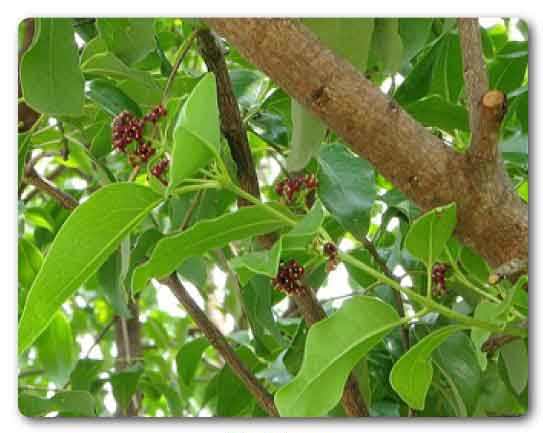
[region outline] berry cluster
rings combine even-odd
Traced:
[[[127,111],[123,111],[113,119],[112,128],[112,133],[113,147],[121,152],[125,152],[128,145],[134,141],[141,145],[143,142],[143,135],[144,121],[135,117],[133,114]]]
[[[168,167],[169,165],[169,160],[167,159],[161,159],[151,170],[151,174],[160,179],[162,175]]]
[[[157,152],[153,147],[151,142],[146,142],[144,138],[144,130],[145,124],[149,122],[154,124],[168,113],[162,105],[159,105],[141,119],[127,111],[123,111],[113,119],[112,128],[112,138],[113,148],[124,153],[128,153],[128,157],[129,163],[133,166],[138,166],[146,162]],[[152,168],[151,173],[155,176],[159,178],[168,167],[168,159],[162,159],[156,166]],[[135,152],[127,152],[128,146],[135,141],[136,145]]]
[[[299,175],[294,177],[286,178],[282,180],[277,182],[275,186],[275,190],[277,194],[284,198],[287,203],[291,203],[295,197],[298,193],[305,189],[307,192],[315,190],[318,186],[318,181],[314,174],[308,174],[304,175]]]
[[[447,265],[440,263],[434,265],[432,269],[432,280],[434,284],[432,290],[432,294],[437,297],[440,297],[447,294],[447,291],[445,278],[445,274],[447,270]]]
[[[338,262],[338,251],[336,245],[330,242],[328,242],[324,244],[323,248],[323,252],[328,258],[328,260],[326,268],[327,272],[330,272],[334,270],[337,266]]]
[[[278,272],[276,277],[272,279],[272,283],[277,289],[290,295],[295,294],[302,294],[306,288],[301,280],[302,280],[304,273],[304,268],[294,259],[292,259],[287,262],[281,261],[279,267]]]

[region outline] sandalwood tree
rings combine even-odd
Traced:
[[[296,19],[30,18],[19,25],[18,174],[19,223],[18,340],[19,410],[26,416],[267,416],[271,417],[464,416],[523,415],[528,407],[528,42],[525,22],[506,18],[483,24],[476,19],[404,18]]]

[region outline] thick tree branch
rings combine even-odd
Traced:
[[[31,185],[50,196],[58,202],[64,207],[71,210],[77,208],[78,202],[73,197],[57,188],[54,184],[45,179],[41,178],[32,166],[27,166],[25,169],[25,177],[24,179],[26,183]]]
[[[220,114],[221,130],[227,141],[233,158],[237,166],[237,172],[240,185],[243,189],[256,197],[260,196],[259,186],[256,171],[251,153],[245,128],[242,122],[237,101],[235,97],[221,45],[217,38],[208,30],[201,30],[198,35],[201,54],[209,70],[214,73],[217,81],[217,91],[218,105]],[[240,197],[239,202],[241,206],[248,203]]]
[[[217,350],[234,373],[244,384],[263,409],[271,416],[277,416],[279,415],[274,403],[273,398],[241,361],[229,344],[223,335],[200,308],[192,298],[176,275],[172,275],[162,280],[161,283],[167,285],[207,338],[212,346]]]
[[[293,97],[322,120],[351,146],[352,150],[371,162],[377,169],[418,206],[425,210],[456,201],[458,217],[457,234],[463,242],[475,249],[494,267],[516,258],[526,259],[528,255],[528,216],[527,207],[514,192],[502,167],[485,173],[474,173],[474,163],[465,155],[457,153],[423,127],[346,62],[324,47],[307,28],[295,21],[284,19],[228,19],[206,19],[213,29],[226,38],[245,56]]]
[[[472,133],[472,138],[469,153],[475,159],[483,161],[496,161],[498,156],[498,144],[500,124],[505,112],[505,96],[502,92],[495,90],[489,91],[489,84],[483,54],[478,18],[458,18],[459,35],[462,49],[464,79],[470,117],[470,129]]]

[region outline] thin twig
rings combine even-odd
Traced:
[[[70,210],[75,209],[78,205],[78,201],[70,195],[60,190],[52,183],[45,179],[41,178],[32,166],[25,168],[25,182],[37,188],[53,198],[65,208]]]
[[[88,358],[93,349],[97,346],[111,328],[115,322],[115,319],[113,319],[102,329],[95,339],[93,343],[87,351],[84,358]]]
[[[399,282],[400,281],[391,271],[386,263],[382,258],[372,242],[365,237],[362,237],[361,240],[364,246],[379,267],[386,276]],[[409,350],[410,344],[408,325],[400,326],[400,335],[402,340],[402,344],[405,351]],[[401,293],[393,290],[395,299],[396,307],[400,316],[405,318],[405,311]]]
[[[240,359],[229,344],[224,336],[199,307],[189,294],[177,276],[173,274],[168,277],[161,280],[161,283],[169,287],[172,292],[188,313],[206,336],[212,346],[217,350],[234,373],[245,385],[247,389],[254,397],[262,408],[271,416],[278,416],[278,412],[276,408],[272,397]]]

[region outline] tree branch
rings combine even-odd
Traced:
[[[49,181],[40,177],[32,165],[25,168],[25,177],[24,179],[26,183],[31,185],[47,194],[61,204],[64,208],[72,210],[78,206],[78,201],[68,194],[62,191]]]
[[[201,54],[209,70],[214,73],[217,81],[217,100],[220,114],[221,130],[227,141],[233,158],[237,166],[237,173],[240,185],[243,189],[256,197],[260,196],[259,186],[256,171],[251,153],[245,128],[242,122],[238,104],[234,94],[228,70],[220,43],[214,35],[208,30],[201,30],[198,35]],[[241,198],[238,201],[240,206],[247,205],[247,201]]]
[[[505,112],[506,99],[503,93],[496,90],[489,91],[489,83],[483,55],[478,18],[458,18],[458,24],[459,34],[462,50],[464,78],[466,94],[468,101],[470,117],[470,129],[472,133],[472,138],[469,153],[473,158],[484,161],[497,161],[498,151],[499,128]]]
[[[484,175],[474,173],[474,164],[467,156],[454,151],[417,122],[348,63],[325,48],[309,30],[298,22],[286,19],[228,19],[206,19],[213,29],[226,38],[245,56],[294,98],[323,121],[349,144],[354,152],[368,160],[391,182],[423,210],[453,202],[457,204],[458,225],[456,233],[463,242],[476,250],[494,267],[515,258],[526,259],[528,255],[528,209],[512,188],[507,176],[502,167]]]
[[[213,347],[217,350],[234,373],[244,384],[263,409],[271,416],[277,416],[279,415],[274,403],[273,398],[250,371],[246,367],[228,343],[225,337],[209,319],[192,298],[176,275],[174,274],[160,281],[163,284],[167,285],[175,296],[205,335]]]
[[[139,320],[139,311],[138,300],[130,301],[127,305],[131,314],[131,318],[126,318],[117,316],[115,320],[116,340],[117,353],[116,362],[117,369],[121,371],[131,366],[134,362],[142,357],[141,334],[141,324]],[[138,416],[139,409],[141,405],[142,396],[140,392],[133,396],[125,413],[121,414],[124,416]]]

